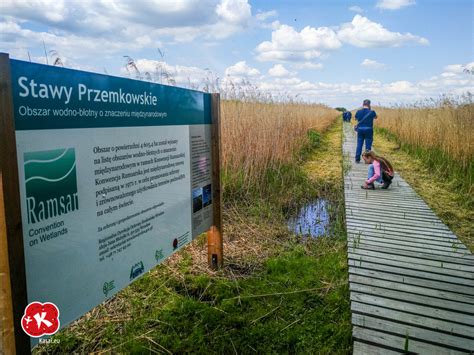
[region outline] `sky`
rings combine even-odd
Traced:
[[[374,104],[388,105],[407,104],[444,95],[462,95],[468,92],[474,93],[474,76],[465,70],[474,70],[474,2],[470,0],[368,0],[364,1],[316,0],[253,1],[248,0],[0,0],[0,52],[9,53],[12,58],[52,64],[59,58],[63,66],[76,69],[153,80],[166,84],[202,89],[206,83],[218,83],[221,89],[228,92],[234,88],[254,88],[266,95],[297,98],[304,101],[351,108],[359,107],[363,99],[370,98]],[[126,63],[132,58],[136,69]]]

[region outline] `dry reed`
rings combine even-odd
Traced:
[[[448,157],[459,162],[463,169],[467,172],[473,160],[474,152],[473,136],[474,132],[474,104],[471,94],[455,98],[443,98],[437,101],[433,100],[422,102],[415,105],[390,108],[376,108],[378,116],[377,125],[386,129],[397,136],[401,143],[407,143],[416,148],[421,148],[443,153]]]
[[[224,100],[221,107],[222,113],[222,165],[225,172],[231,176],[237,174],[243,183],[258,182],[268,169],[277,170],[282,166],[294,162],[297,157],[297,153],[308,141],[307,131],[312,129],[321,132],[328,128],[337,116],[338,112],[328,107],[323,105],[288,102],[266,103],[250,101],[230,100]]]

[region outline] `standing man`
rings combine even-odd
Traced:
[[[349,122],[350,122],[352,117],[352,113],[349,111],[347,111],[346,114],[346,121]]]
[[[365,140],[365,149],[370,151],[372,147],[373,137],[373,125],[374,121],[377,117],[376,112],[371,109],[371,101],[367,99],[363,101],[363,108],[357,111],[355,118],[357,122],[357,147],[355,157],[355,162],[359,164],[362,151],[362,147]]]

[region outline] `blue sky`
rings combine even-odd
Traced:
[[[376,103],[386,104],[408,103],[445,94],[459,95],[467,91],[474,92],[474,76],[463,71],[474,67],[474,3],[469,0],[438,1],[434,0],[300,1],[206,0],[68,0],[1,0],[0,5],[0,51],[7,52],[14,58],[45,63],[44,40],[50,64],[58,54],[64,66],[116,75],[132,75],[125,68],[125,55],[132,57],[143,76],[146,71],[155,79],[166,84],[171,77],[178,85],[202,88],[206,80],[218,78],[222,88],[227,91],[231,84],[246,88],[243,82],[249,82],[263,92],[279,96],[288,94],[312,102],[321,102],[333,106],[357,107],[364,98],[370,98]],[[163,72],[171,74],[165,78]]]

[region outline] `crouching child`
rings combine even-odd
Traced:
[[[372,151],[365,151],[362,155],[365,164],[369,164],[368,173],[368,178],[361,187],[363,189],[375,189],[375,182],[382,184],[382,189],[388,189],[391,183],[394,176],[394,170],[390,162],[386,159],[377,155]]]

